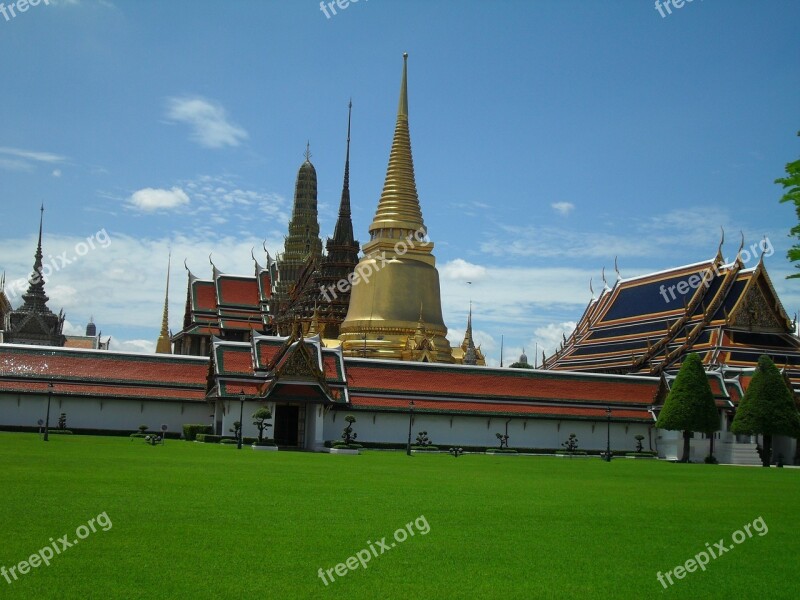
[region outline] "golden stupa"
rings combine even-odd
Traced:
[[[375,216],[369,228],[370,240],[363,247],[364,254],[355,270],[359,277],[353,285],[347,315],[341,326],[339,336],[345,356],[450,363],[454,362],[441,309],[439,276],[432,251],[434,244],[428,239],[415,183],[408,119],[407,74],[407,55],[405,53],[396,126],[384,185]]]

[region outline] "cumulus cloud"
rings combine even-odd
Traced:
[[[487,272],[486,268],[480,265],[470,263],[462,259],[458,258],[448,262],[439,267],[439,271],[442,277],[454,281],[474,281],[482,279],[486,276]]]
[[[153,188],[143,188],[133,193],[128,200],[128,205],[145,212],[151,212],[159,210],[168,210],[177,208],[189,204],[190,200],[187,194],[180,187],[172,187],[170,190]]]
[[[171,120],[188,125],[191,129],[190,138],[202,146],[209,148],[221,148],[227,146],[239,146],[243,140],[248,139],[248,133],[242,128],[229,120],[226,110],[218,103],[199,97],[172,97],[167,99],[167,117]]]
[[[575,206],[573,203],[567,202],[558,202],[550,204],[552,208],[558,213],[563,216],[567,216],[574,210]]]

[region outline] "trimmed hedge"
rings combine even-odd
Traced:
[[[423,445],[412,445],[411,448],[412,450],[421,451],[437,451],[440,449],[436,446],[430,445],[421,446]]]
[[[184,438],[188,441],[195,441],[198,434],[212,434],[213,430],[212,426],[208,425],[196,424],[183,424],[183,430]]]
[[[517,454],[519,450],[513,449],[509,449],[505,448],[501,449],[497,448],[487,448],[486,453],[489,454],[505,453],[512,454]]]
[[[276,446],[274,439],[263,439],[260,443],[257,438],[252,442],[252,445],[257,446]]]
[[[206,443],[219,443],[223,436],[203,433],[198,433],[196,436],[196,441]]]

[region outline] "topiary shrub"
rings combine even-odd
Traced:
[[[570,433],[567,440],[561,444],[567,453],[575,453],[578,448],[578,439],[574,433]]]
[[[344,441],[344,444],[349,445],[357,438],[357,434],[353,432],[352,424],[356,422],[355,416],[351,415],[346,415],[345,420],[348,424],[346,428],[343,430],[342,437]]]
[[[264,430],[272,425],[265,422],[272,417],[271,412],[267,407],[261,407],[251,416],[254,420],[253,423],[258,429],[258,440],[260,443],[263,439]],[[267,445],[275,445],[273,444],[264,444]]]
[[[140,433],[144,433],[148,430],[149,426],[145,425],[140,425],[138,428],[138,429]]]
[[[634,436],[637,442],[635,452],[639,453],[643,452],[643,446],[642,442],[644,438],[644,436],[640,434]]]

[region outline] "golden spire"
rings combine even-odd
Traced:
[[[340,328],[340,339],[344,356],[367,356],[383,359],[420,360],[454,363],[441,310],[439,274],[436,269],[432,243],[427,238],[415,182],[408,119],[407,53],[404,60],[396,123],[383,190],[370,229],[370,240],[363,247],[364,254],[356,268],[356,272],[372,274],[353,284],[347,315]],[[414,341],[415,337],[429,349],[421,356]]]
[[[171,262],[171,251],[168,258],[168,263],[166,289],[162,320],[161,332],[157,341],[156,353],[168,354],[172,354],[171,343],[168,327],[168,313],[169,291],[170,270]]]
[[[371,239],[382,237],[392,237],[386,230],[399,229],[403,231],[402,237],[419,230],[425,231],[415,180],[408,119],[407,64],[408,53],[403,53],[404,61],[396,124],[384,185],[375,216],[369,230]]]

